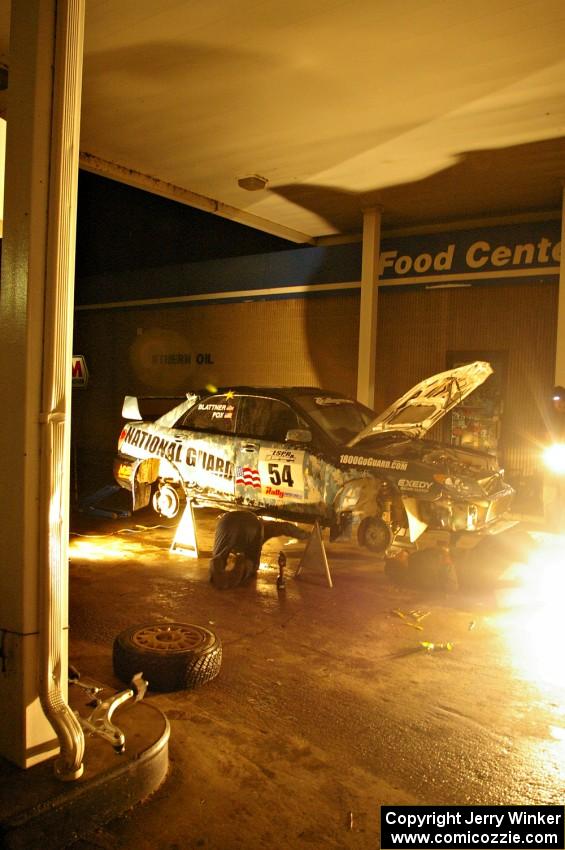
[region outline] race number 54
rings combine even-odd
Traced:
[[[292,476],[290,464],[271,463],[268,464],[268,472],[271,483],[277,485],[285,484],[290,487],[293,487],[294,483]]]

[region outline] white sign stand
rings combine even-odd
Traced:
[[[298,578],[303,569],[309,567],[316,569],[319,573],[321,566],[326,577],[329,587],[333,589],[333,584],[319,524],[317,520],[314,525],[309,539],[295,574],[295,578]]]

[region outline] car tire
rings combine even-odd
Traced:
[[[113,646],[113,666],[115,674],[122,682],[129,683],[135,674],[141,672],[148,683],[148,690],[167,692],[194,688],[215,678],[221,669],[222,647],[220,639],[210,630],[194,624],[162,622],[130,627],[116,636]]]
[[[383,555],[392,543],[392,535],[390,527],[380,517],[366,517],[360,524],[358,530],[358,539],[359,545],[366,548],[373,553]]]

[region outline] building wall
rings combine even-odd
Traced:
[[[355,395],[360,298],[355,292],[311,298],[295,298],[244,302],[126,308],[77,312],[75,323],[75,353],[85,355],[90,378],[85,388],[75,390],[73,397],[73,444],[76,472],[76,487],[81,492],[110,482],[112,474],[112,460],[122,422],[121,409],[124,395],[174,396],[205,387],[241,384],[262,385],[315,385]]]
[[[502,421],[502,461],[510,475],[532,475],[538,471],[539,444],[543,431],[543,411],[547,404],[543,390],[552,386],[556,337],[557,281],[498,282],[463,288],[429,290],[418,287],[382,288],[379,294],[378,352],[376,366],[377,407],[383,407],[423,377],[447,369],[447,352],[476,352],[478,358],[485,352],[499,353],[506,366],[504,380],[504,407]]]

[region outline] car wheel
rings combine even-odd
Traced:
[[[129,683],[134,674],[142,672],[150,690],[167,692],[194,688],[216,677],[220,670],[222,655],[221,641],[212,631],[197,625],[181,623],[168,623],[164,622],[131,627],[118,635],[113,643],[113,664],[115,675],[124,682]]]
[[[384,554],[391,544],[392,540],[392,534],[389,526],[381,518],[375,517],[367,517],[360,523],[358,531],[358,541],[360,545],[366,547],[370,551],[377,554]]]
[[[166,484],[161,486],[153,493],[152,500],[152,506],[156,513],[168,519],[172,519],[178,515],[181,507],[181,495],[177,489],[170,485]]]

